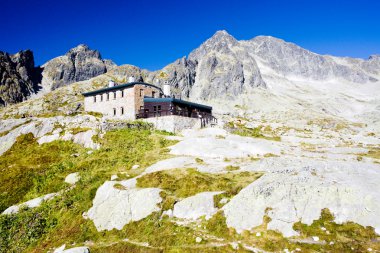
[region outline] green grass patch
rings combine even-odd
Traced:
[[[230,171],[240,170],[239,169],[241,168],[238,166],[229,165],[225,167],[225,170]]]
[[[303,247],[310,250],[329,252],[367,252],[368,247],[374,250],[380,250],[380,243],[373,227],[365,227],[352,222],[345,222],[341,224],[334,223],[334,217],[328,209],[323,209],[320,218],[314,221],[310,226],[299,222],[294,224],[293,228],[301,234],[301,238],[305,238],[314,236],[318,236],[320,240],[325,241],[327,245],[314,245],[302,244]],[[335,243],[330,245],[330,242]]]
[[[239,241],[248,245],[253,245],[261,249],[272,252],[282,252],[286,247],[290,250],[297,248],[291,245],[286,238],[283,237],[282,234],[272,230],[267,230],[267,225],[271,219],[267,216],[264,216],[262,225],[256,228],[255,227],[255,232],[249,231],[244,231],[240,234],[236,233],[236,232],[233,228],[229,228],[226,224],[226,219],[222,211],[218,211],[211,219],[203,221],[203,224],[206,228],[209,233],[218,237],[226,240],[232,242]],[[255,236],[257,231],[260,231],[260,237]]]
[[[195,161],[199,164],[204,164],[204,160],[200,158],[196,157],[198,158],[195,158]]]
[[[71,128],[70,130],[73,135],[83,132],[87,132],[85,131],[91,130],[91,128],[84,128],[79,127],[75,128]]]
[[[231,195],[235,195],[243,188],[263,175],[261,172],[246,172],[234,173],[232,172],[220,174],[202,173],[194,169],[177,169],[173,170],[161,171],[147,174],[137,179],[137,187],[155,187],[163,189],[171,193],[179,198],[185,198],[201,192],[210,191],[225,191]]]
[[[366,153],[358,154],[363,157],[367,157],[375,159],[379,159],[380,161],[380,148],[372,148],[367,152],[369,153]]]
[[[6,152],[0,158],[0,166],[1,170],[0,177],[0,192],[1,196],[0,201],[0,213],[10,206],[29,199],[35,197],[52,192],[58,191],[64,187],[64,177],[75,170],[73,163],[75,158],[70,155],[74,153],[83,153],[85,149],[71,142],[56,141],[39,145],[32,134],[28,134],[18,137],[15,144]]]
[[[51,211],[45,206],[43,207],[37,208],[32,212],[25,209],[20,211],[18,215],[14,214],[5,216],[0,214],[0,252],[23,252],[28,247],[36,244],[40,238],[54,228],[57,224],[57,218],[49,218]]]
[[[96,112],[88,111],[84,113],[98,118],[104,117],[103,116],[103,114],[99,112]]]
[[[73,243],[80,245],[89,240],[96,242],[108,244],[125,239],[111,234],[107,236],[97,231],[92,221],[83,219],[82,214],[90,209],[97,190],[111,175],[126,172],[132,176],[138,175],[147,167],[158,161],[169,157],[166,151],[166,146],[173,145],[176,141],[167,140],[149,130],[123,129],[108,132],[99,141],[102,147],[89,155],[86,149],[71,142],[59,141],[39,145],[31,134],[20,136],[10,150],[0,156],[1,180],[1,206],[2,210],[11,205],[28,200],[34,197],[64,189],[68,189],[59,196],[42,204],[41,207],[23,211],[16,215],[9,215],[1,216],[0,229],[2,235],[0,252],[22,252],[45,252],[50,249],[64,244],[69,245]],[[34,222],[37,218],[42,220],[37,222],[38,226],[43,227],[31,236],[23,234],[33,233],[21,230],[20,224],[32,224],[28,217]],[[69,190],[69,185],[64,183],[64,177],[73,172],[80,172],[81,180],[77,182],[75,187]],[[130,168],[135,164],[139,164],[140,168],[130,172]],[[16,231],[12,233],[5,234],[1,231]],[[78,157],[70,156],[75,153],[79,153]],[[135,231],[137,237],[139,231]]]
[[[261,138],[274,141],[281,141],[281,137],[276,135],[268,125],[267,127],[259,126],[254,128],[246,127],[246,125],[242,123],[239,123],[229,122],[225,124],[225,128],[226,128],[233,134],[234,134],[246,137]]]

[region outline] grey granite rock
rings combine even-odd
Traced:
[[[268,66],[279,74],[287,76],[294,76],[319,81],[333,79],[340,79],[357,83],[363,83],[371,81],[376,81],[376,79],[367,74],[364,70],[360,68],[360,64],[352,64],[356,61],[351,61],[351,65],[346,62],[352,58],[343,58],[317,54],[304,49],[297,45],[269,36],[258,36],[248,41],[242,42],[243,48],[252,52],[264,62]],[[363,60],[359,60],[360,63],[367,65]]]
[[[0,106],[8,105],[26,100],[31,94],[35,93],[38,89],[38,85],[37,85],[40,80],[40,69],[35,67],[34,66],[34,59],[32,51],[28,50],[24,50],[26,51],[21,51],[13,55],[4,52],[0,52]]]
[[[46,91],[53,90],[60,87],[74,82],[86,80],[104,73],[113,68],[115,65],[111,60],[102,60],[100,53],[96,50],[91,50],[88,46],[81,44],[76,47],[71,49],[64,55],[53,59],[49,61],[42,66],[43,70],[43,74],[42,85]]]

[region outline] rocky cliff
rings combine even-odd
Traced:
[[[95,50],[91,50],[87,45],[81,45],[69,50],[64,56],[60,56],[49,61],[40,67],[35,67],[33,52],[29,50],[21,51],[13,55],[0,51],[0,106],[17,103],[28,99],[31,95],[39,93],[45,93],[59,87],[79,81],[87,80],[93,77],[103,74],[117,65],[110,60],[103,60],[99,52]]]
[[[100,53],[96,50],[91,50],[88,46],[81,44],[76,47],[71,49],[64,55],[53,59],[42,65],[43,73],[42,85],[45,90],[52,90],[74,82],[86,80],[106,72],[116,65],[111,60],[102,60]]]
[[[13,55],[4,52],[0,52],[0,106],[11,104],[23,101],[38,90],[38,84],[41,79],[41,72],[39,68],[34,67],[34,60],[33,53],[29,50],[21,51]]]

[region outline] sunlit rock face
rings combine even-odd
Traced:
[[[90,49],[88,46],[82,44],[69,50],[65,55],[57,57],[47,62],[42,66],[43,72],[42,86],[47,90],[53,90],[62,86],[79,81],[87,80],[93,77],[103,74],[116,65],[111,61],[102,59],[99,51]]]

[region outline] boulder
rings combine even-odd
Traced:
[[[335,222],[339,223],[350,221],[366,226],[373,226],[376,232],[380,234],[380,220],[376,217],[380,217],[380,193],[374,190],[380,183],[380,172],[376,164],[364,163],[359,165],[355,162],[333,161],[322,161],[304,158],[287,160],[286,158],[278,158],[273,160],[264,160],[255,170],[267,171],[264,175],[243,189],[222,208],[226,217],[227,226],[235,228],[239,232],[251,229],[262,224],[265,213],[272,219],[268,224],[268,229],[278,230],[286,236],[293,236],[298,234],[293,229],[293,224],[299,221],[309,225],[320,218],[322,209],[328,208],[335,217]]]
[[[28,201],[20,204],[9,207],[5,210],[4,210],[2,214],[11,214],[18,213],[20,209],[20,208],[25,207],[30,208],[34,208],[40,206],[43,201],[46,201],[58,195],[58,193],[51,193]]]
[[[180,201],[174,205],[173,214],[174,217],[186,219],[195,220],[203,216],[207,219],[211,218],[218,210],[218,209],[214,207],[214,196],[223,192],[202,192],[190,197],[184,199]]]
[[[111,230],[115,228],[119,230],[123,228],[127,224],[132,221],[138,221],[148,216],[152,213],[160,210],[157,204],[162,201],[160,194],[161,190],[157,188],[146,188],[140,189],[134,188],[130,189],[123,185],[127,181],[107,181],[97,190],[96,195],[93,201],[93,205],[88,212],[88,218],[93,221],[98,231],[105,230]]]
[[[72,173],[66,176],[65,181],[67,183],[72,185],[76,183],[80,180],[81,177],[80,177],[78,172],[74,172],[76,173]]]

